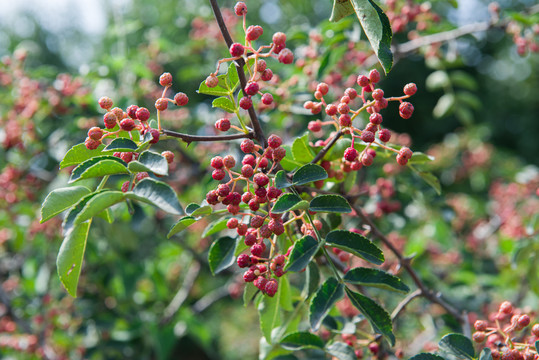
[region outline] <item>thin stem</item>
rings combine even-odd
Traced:
[[[109,175],[105,175],[96,189],[96,191],[98,191],[104,188],[104,187],[106,183],[109,178]]]
[[[237,134],[225,135],[211,136],[207,136],[193,135],[175,132],[170,130],[162,130],[163,134],[172,137],[179,138],[183,141],[187,143],[196,142],[208,142],[225,141],[246,138],[252,138],[256,135],[253,132]]]
[[[232,39],[222,16],[222,14],[216,0],[209,0],[216,20],[220,29],[222,35],[228,47],[230,47],[233,43]],[[256,113],[252,105],[248,110],[248,111],[254,131],[254,136],[262,146],[267,147],[267,140],[261,126]],[[246,88],[247,82],[243,68],[244,68],[245,62],[243,58],[240,58],[235,63],[242,90]]]
[[[311,162],[312,163],[314,164],[322,160],[327,153],[334,145],[337,141],[343,134],[341,130],[339,130],[334,136],[330,142],[317,154]]]

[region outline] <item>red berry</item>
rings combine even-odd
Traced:
[[[479,343],[481,343],[485,340],[486,336],[485,332],[475,332],[472,337],[474,342]]]
[[[372,165],[373,161],[373,157],[372,155],[368,153],[364,153],[362,157],[361,158],[361,162],[363,166],[368,166]]]
[[[237,263],[240,268],[244,268],[247,267],[251,264],[250,257],[246,254],[240,254],[237,259]]]
[[[138,106],[136,105],[131,105],[127,108],[127,112],[128,116],[132,118],[132,119],[136,119],[137,118],[136,113],[137,109],[138,111]]]
[[[212,173],[212,178],[217,181],[219,181],[225,178],[226,174],[226,172],[222,169],[215,169]]]
[[[255,148],[255,146],[254,142],[250,139],[244,139],[240,145],[241,150],[245,153],[250,153],[254,152]]]
[[[268,225],[264,225],[259,229],[259,233],[262,238],[268,238],[272,236],[272,232],[269,228]]]
[[[284,47],[286,42],[286,36],[285,34],[281,32],[278,32],[273,35],[272,40],[275,45],[280,45]]]
[[[261,257],[265,249],[264,248],[261,244],[254,244],[251,248],[250,250],[252,255],[257,257]]]
[[[274,149],[279,147],[282,143],[282,139],[278,136],[273,134],[268,138],[268,145],[272,148]]]
[[[410,96],[414,95],[417,91],[417,87],[415,83],[408,83],[404,88],[404,94]]]
[[[265,277],[261,276],[258,276],[258,278],[254,280],[253,284],[260,290],[263,291],[265,291],[265,287],[268,281]]]
[[[143,122],[148,120],[150,117],[150,113],[148,109],[144,107],[141,107],[137,109],[136,113],[136,117],[138,120]]]
[[[368,346],[370,352],[375,355],[379,352],[379,344],[374,342],[372,344],[371,342]]]
[[[344,103],[340,103],[338,106],[338,112],[341,114],[348,114],[350,110],[348,104]]]
[[[264,70],[261,75],[261,79],[264,81],[270,81],[272,79],[273,75],[273,73],[271,69],[268,68]]]
[[[120,123],[120,128],[125,131],[132,131],[134,128],[135,130],[135,123],[133,119],[129,118],[124,118]]]
[[[278,198],[282,193],[282,190],[274,187],[269,187],[267,191],[267,196],[270,200]],[[281,214],[275,214],[280,216],[279,217],[279,219]]]
[[[384,96],[384,91],[381,89],[375,89],[372,93],[372,95],[373,99],[378,100],[382,99]]]
[[[230,192],[230,187],[226,184],[219,184],[217,190],[218,195],[222,197],[226,197]]]
[[[161,86],[167,86],[171,85],[173,79],[171,74],[167,72],[166,72],[162,74],[159,79],[159,82]]]
[[[363,87],[363,91],[367,93],[369,93],[373,91],[373,89],[370,85],[366,85],[368,86]]]
[[[236,164],[236,162],[233,156],[232,155],[228,155],[223,158],[223,163],[226,168],[229,169],[233,168]]]
[[[399,151],[399,155],[407,159],[410,159],[412,157],[413,153],[408,147],[402,147]]]
[[[212,74],[208,76],[205,81],[205,85],[210,88],[213,88],[217,86],[219,81],[218,77],[215,75]]]
[[[253,282],[256,278],[257,276],[253,273],[255,272],[249,269],[244,273],[243,278],[245,282]]]
[[[254,171],[252,166],[250,165],[244,165],[241,170],[242,177],[249,178],[253,175]]]
[[[131,162],[133,158],[133,153],[131,152],[122,152],[120,155],[120,159],[121,159],[127,163]]]
[[[396,158],[397,163],[402,166],[406,165],[408,161],[409,160],[403,157],[399,154],[398,154]]]
[[[263,59],[258,59],[256,66],[257,68],[257,72],[263,73],[267,66],[267,65],[266,61]]]
[[[261,216],[257,215],[252,217],[250,222],[250,226],[257,229],[261,227],[264,223],[264,218]]]
[[[227,206],[227,211],[233,215],[235,215],[239,213],[240,209],[241,208],[237,205],[236,205],[231,204]]]
[[[518,325],[521,329],[529,325],[530,323],[530,317],[526,314],[522,315],[518,318]]]
[[[511,303],[509,301],[505,301],[500,305],[499,310],[499,312],[507,314],[511,314],[513,312],[513,308]]]
[[[231,126],[230,120],[226,118],[222,118],[224,119],[218,119],[220,120],[216,121],[215,126],[217,129],[224,132],[229,130]]]
[[[273,160],[276,162],[280,162],[286,155],[286,149],[282,147],[277,147],[279,148],[274,149],[273,154]]]
[[[313,121],[309,122],[308,127],[309,130],[313,132],[317,132],[321,131],[322,125],[320,120],[315,120],[317,121]]]
[[[375,108],[382,109],[383,109],[387,108],[388,104],[388,100],[385,98],[381,98],[380,100],[376,100],[375,103]]]
[[[256,160],[254,156],[250,154],[246,154],[248,155],[245,155],[242,161],[242,164],[245,165],[251,165],[253,168],[256,164]]]
[[[483,332],[487,330],[488,324],[486,321],[481,320],[477,320],[474,324],[474,327],[476,331],[480,331]]]
[[[227,221],[227,228],[230,229],[234,229],[238,227],[239,222],[237,218],[232,218]]]
[[[290,64],[293,62],[294,58],[294,56],[291,50],[287,48],[284,48],[279,54],[278,61],[284,64]]]
[[[256,198],[252,199],[248,202],[249,209],[253,211],[257,211],[260,207],[260,203],[258,202]]]
[[[333,104],[330,104],[326,106],[325,111],[328,116],[331,116],[336,115],[337,111],[337,106]]]
[[[240,99],[239,104],[242,109],[247,110],[252,107],[252,101],[250,97],[245,96]]]
[[[357,84],[363,88],[369,85],[369,79],[364,75],[359,75],[357,79]]]
[[[261,26],[257,25],[252,25],[248,27],[246,31],[246,39],[249,41],[254,41],[258,39],[263,33],[263,29]]]
[[[149,141],[150,144],[154,144],[158,142],[160,137],[160,134],[158,130],[156,129],[151,129],[149,130],[152,137],[152,140]]]
[[[88,137],[87,139],[86,137],[85,144],[86,148],[90,150],[94,150],[98,148],[101,143],[101,141],[100,140],[96,140]]]
[[[369,119],[370,123],[377,125],[381,124],[383,120],[383,118],[381,114],[379,113],[374,113],[370,115]]]
[[[354,100],[357,96],[358,95],[356,90],[353,88],[348,88],[345,90],[345,94],[352,100]]]
[[[341,103],[349,104],[351,100],[347,95],[345,95],[341,97],[340,102]]]
[[[246,84],[245,91],[246,94],[251,96],[257,94],[259,90],[259,86],[257,82],[251,81]]]
[[[328,93],[329,89],[329,87],[327,83],[322,82],[317,85],[316,91],[318,91],[324,96]]]
[[[247,233],[248,228],[247,224],[242,223],[238,225],[237,230],[238,235],[243,236]]]
[[[148,178],[149,176],[150,175],[146,172],[141,172],[137,173],[135,177],[135,181],[138,182],[145,178]]]
[[[263,104],[267,105],[271,105],[273,102],[273,98],[272,94],[268,93],[264,93],[266,94],[263,94],[261,99]]]
[[[174,160],[174,153],[170,151],[164,151],[160,154],[167,160],[167,163],[171,164]]]
[[[247,12],[247,7],[245,3],[243,2],[237,2],[235,6],[234,7],[234,11],[237,16],[242,16],[246,14]]]
[[[348,161],[354,161],[358,156],[358,152],[355,148],[351,147],[350,147],[346,149],[344,153],[344,158]]]
[[[375,137],[374,133],[370,131],[363,131],[360,137],[362,141],[366,142],[367,143],[371,143],[374,141]]]
[[[241,198],[242,202],[247,204],[252,199],[253,195],[249,192],[245,192],[242,196]]]
[[[374,84],[379,82],[380,80],[380,74],[376,69],[372,69],[369,74],[369,78],[370,82]]]
[[[102,129],[98,127],[93,127],[89,129],[88,133],[88,137],[93,140],[98,140],[100,141],[104,133]]]
[[[130,181],[126,181],[122,184],[121,189],[121,191],[124,192],[124,193],[129,191],[129,187]]]
[[[276,293],[278,289],[278,284],[276,280],[272,279],[271,279],[266,283],[265,288],[265,292],[268,296],[273,297]]]
[[[339,116],[339,124],[344,127],[349,127],[352,123],[352,122],[351,118],[349,114],[343,114]]]
[[[212,158],[210,163],[213,168],[218,169],[224,167],[223,160],[220,156],[215,156],[217,157]]]
[[[98,101],[99,106],[103,109],[108,110],[113,107],[113,101],[108,97],[101,97]]]
[[[219,202],[218,198],[219,196],[216,190],[212,190],[206,194],[206,201],[211,205],[215,205]]]
[[[258,173],[254,175],[253,180],[259,187],[263,187],[267,185],[269,182],[269,178],[266,174],[262,173]]]
[[[282,220],[272,219],[268,224],[268,228],[276,235],[280,235],[284,233],[285,230],[284,227]]]
[[[230,47],[229,49],[230,53],[233,57],[238,57],[244,54],[244,46],[239,43],[233,43]]]
[[[539,324],[534,324],[531,330],[531,332],[532,332],[534,336],[539,337]]]
[[[382,142],[387,142],[390,140],[391,136],[391,132],[387,129],[381,129],[379,133],[379,137]]]
[[[115,114],[112,112],[107,112],[104,116],[103,121],[104,119],[104,124],[107,129],[111,129],[115,127],[117,122],[117,118]]]
[[[399,107],[399,114],[402,118],[407,119],[408,119],[412,116],[414,109],[413,105],[411,103],[407,102],[402,102]]]
[[[184,106],[188,103],[189,99],[187,95],[185,93],[181,92],[178,93],[174,95],[174,102],[175,102],[177,106]]]

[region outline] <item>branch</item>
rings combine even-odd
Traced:
[[[188,271],[181,287],[176,294],[170,303],[165,309],[161,320],[160,325],[168,324],[186,299],[193,286],[196,279],[199,273],[200,269],[200,263],[195,261],[191,266]]]
[[[192,307],[193,312],[197,313],[201,313],[219,300],[229,295],[228,284],[226,284],[210,292],[203,297],[198,300]]]
[[[181,133],[176,132],[169,130],[162,130],[165,135],[172,137],[179,138],[183,141],[187,143],[196,142],[206,142],[225,141],[246,138],[253,138],[255,134],[252,132],[245,134],[244,133],[228,135],[208,136],[192,135]]]
[[[396,321],[395,320],[409,303],[414,299],[417,297],[421,296],[421,291],[420,289],[416,289],[415,291],[407,295],[397,306],[394,310],[391,315],[392,322]]]
[[[328,144],[317,154],[311,162],[313,164],[314,164],[323,159],[323,158],[332,147],[343,134],[341,130],[339,130]]]
[[[228,48],[234,43],[232,39],[222,16],[222,14],[216,0],[209,0],[216,20],[219,26],[222,35],[226,43]],[[267,140],[264,133],[262,129],[256,113],[252,105],[248,110],[248,111],[254,131],[254,136],[263,147],[267,147]],[[245,60],[242,57],[235,62],[238,75],[242,89],[245,89],[247,81],[244,71]]]

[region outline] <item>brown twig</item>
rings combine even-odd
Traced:
[[[393,311],[391,315],[391,317],[392,321],[396,321],[395,320],[408,304],[414,299],[421,296],[421,291],[420,289],[416,289],[415,291],[407,295],[397,306]]]
[[[216,20],[220,29],[228,48],[234,43],[232,39],[222,16],[222,14],[216,0],[209,0]],[[267,147],[267,140],[264,133],[262,129],[256,113],[253,106],[248,109],[248,113],[254,130],[254,136],[263,147]],[[245,60],[242,57],[235,62],[238,75],[242,89],[245,89],[247,81],[244,71]]]
[[[312,163],[314,164],[322,160],[327,153],[334,145],[337,141],[343,134],[341,130],[339,130],[334,136],[330,142],[315,156],[311,162]]]
[[[208,142],[225,141],[246,138],[253,138],[255,134],[252,132],[245,134],[244,133],[228,135],[207,136],[197,135],[193,135],[175,132],[170,130],[162,130],[165,135],[172,137],[179,138],[183,141],[187,143],[196,142]]]

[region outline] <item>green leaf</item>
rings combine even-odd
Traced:
[[[112,141],[112,142],[104,148],[105,151],[126,152],[134,152],[137,150],[138,146],[135,142],[130,139],[126,138],[117,138],[113,140]]]
[[[210,236],[219,232],[227,228],[226,224],[229,219],[230,218],[224,218],[215,221],[209,224],[205,229],[201,237],[205,237]]]
[[[273,329],[281,325],[280,300],[280,296],[268,297],[270,296],[262,296],[262,299],[258,305],[258,309],[261,329],[265,339],[268,343],[272,344],[271,334]]]
[[[298,169],[293,176],[293,185],[301,185],[309,183],[314,181],[323,180],[328,177],[327,172],[321,166],[314,164],[306,164]]]
[[[294,207],[299,204],[302,200],[298,195],[289,193],[288,194],[284,194],[278,198],[274,205],[272,209],[272,213],[283,213],[287,211],[293,210]]]
[[[288,277],[284,276],[279,279],[279,285],[278,296],[280,296],[280,307],[285,311],[293,311],[294,307],[292,301],[292,296],[289,282]],[[282,337],[283,333],[279,336]],[[272,337],[275,338],[275,335]]]
[[[326,352],[340,360],[356,360],[358,356],[356,356],[353,348],[346,344],[341,342],[335,342],[330,345],[326,347]]]
[[[351,3],[362,27],[366,35],[386,74],[391,70],[393,62],[393,56],[391,49],[392,32],[390,23],[388,18],[381,8],[372,0],[351,0]]]
[[[318,330],[323,320],[338,300],[340,300],[344,295],[344,285],[333,277],[329,277],[320,287],[312,299],[309,311],[309,318],[311,327],[314,331]]]
[[[535,348],[538,353],[539,353],[539,340],[537,340],[534,345],[535,345]]]
[[[71,183],[81,179],[85,179],[95,177],[100,177],[108,175],[121,174],[128,174],[127,165],[123,160],[110,155],[106,155],[104,156],[100,156],[94,157],[85,161],[76,167],[72,172],[69,183]]]
[[[314,334],[307,332],[295,332],[284,337],[281,341],[281,346],[286,349],[291,350],[299,350],[305,348],[318,348],[322,349],[324,347],[324,343],[322,339],[318,336]]]
[[[440,90],[450,85],[450,79],[446,71],[440,70],[439,70],[432,73],[426,78],[425,83],[427,90],[432,91]]]
[[[491,349],[489,348],[483,348],[483,349],[480,354],[478,360],[493,360],[492,353]]]
[[[341,20],[343,18],[354,13],[354,9],[352,5],[349,0],[334,0],[333,5],[332,13],[330,17],[329,21],[333,22],[337,22]]]
[[[214,99],[212,103],[212,107],[216,107],[224,110],[229,113],[233,113],[237,110],[236,109],[233,102],[227,97],[221,97]]]
[[[77,297],[77,287],[79,279],[86,246],[90,223],[88,222],[76,226],[70,231],[64,239],[60,247],[57,259],[57,269],[60,280],[69,294],[73,297]]]
[[[304,236],[304,237],[296,241],[287,263],[285,267],[285,271],[300,271],[306,268],[318,250],[321,242],[316,241],[313,237],[309,236]]]
[[[235,89],[235,88],[239,82],[239,77],[237,71],[237,69],[234,62],[233,63],[232,61],[227,70],[227,82],[229,89]]]
[[[408,162],[410,164],[422,164],[430,162],[434,160],[435,158],[432,156],[425,154],[421,152],[413,152],[413,156],[412,157]]]
[[[125,200],[126,194],[121,191],[111,191],[107,190],[99,193],[89,199],[81,210],[76,217],[74,221],[74,225],[78,225],[86,221],[112,206],[112,205],[116,204]]]
[[[343,197],[339,195],[320,195],[311,200],[309,210],[317,212],[343,213],[348,213],[353,212],[347,200]]]
[[[182,218],[179,221],[174,224],[167,235],[167,239],[178,233],[184,230],[196,222],[196,219],[192,216],[186,216]]]
[[[77,203],[83,197],[92,192],[89,189],[83,186],[76,186],[72,187],[60,188],[52,191],[48,194],[43,203],[41,209],[41,218],[40,223],[43,223]]]
[[[97,149],[93,150],[87,149],[84,143],[73,146],[68,152],[67,152],[60,164],[60,170],[68,166],[77,165],[91,158],[102,155],[109,154],[101,151],[106,147],[103,144],[99,145]],[[109,153],[112,155],[112,152]]]
[[[453,71],[449,76],[452,84],[469,90],[473,91],[477,90],[478,86],[478,84],[474,77],[466,72],[457,70],[458,71]]]
[[[244,306],[247,307],[254,298],[256,295],[260,290],[251,282],[250,283],[246,283],[243,294],[243,298]]]
[[[441,96],[433,110],[433,115],[437,118],[441,118],[449,115],[453,112],[455,103],[455,98],[454,94],[448,93],[450,94],[445,94]]]
[[[384,256],[382,251],[367,238],[359,234],[344,230],[335,230],[326,235],[326,244],[344,250],[375,264],[380,264],[384,262]]]
[[[82,209],[83,209],[87,202],[91,200],[91,198],[97,195],[101,192],[106,190],[101,190],[103,191],[98,191],[87,195],[82,198],[69,210],[64,219],[62,225],[64,236],[68,236],[66,235],[75,227],[74,223],[76,218]]]
[[[409,167],[429,185],[435,190],[438,195],[441,195],[441,185],[437,177],[433,174],[429,172],[421,171],[417,169],[413,166],[412,165],[408,165]]]
[[[459,103],[459,105],[463,105],[460,103],[463,103],[467,105],[471,108],[476,110],[480,110],[482,107],[482,103],[479,97],[473,93],[468,91],[458,91],[456,94],[456,99]]]
[[[440,340],[439,345],[440,351],[447,354],[455,356],[460,359],[466,358],[467,359],[473,359],[475,354],[474,347],[472,341],[463,335],[454,333],[445,336]]]
[[[409,360],[445,360],[444,358],[435,354],[427,353],[420,353],[410,358]]]
[[[302,296],[306,299],[308,298],[318,289],[320,281],[320,272],[316,263],[312,262],[307,266],[305,273],[306,278],[302,292]]]
[[[308,142],[308,136],[306,133],[303,137],[299,137],[294,140],[292,147],[292,153],[295,160],[301,163],[309,163],[314,158],[314,154],[313,154]]]
[[[190,215],[197,217],[200,217],[210,215],[213,211],[212,207],[208,205],[207,205],[200,207],[192,212]]]
[[[215,275],[229,267],[235,262],[235,258],[234,254],[237,244],[237,240],[227,236],[220,238],[214,242],[211,246],[209,250],[208,259],[210,268],[213,274]]]
[[[206,86],[205,81],[202,81],[199,87],[198,92],[198,93],[216,96],[225,96],[229,95],[229,90],[219,85],[213,88],[210,88]]]
[[[361,294],[354,292],[348,288],[345,288],[347,295],[351,302],[369,321],[374,330],[387,338],[393,347],[395,343],[395,338],[392,329],[392,324],[390,316],[381,306],[371,299]]]
[[[292,186],[292,183],[290,183],[284,170],[281,170],[277,172],[275,176],[275,184],[276,188],[281,189],[283,189]]]
[[[161,155],[155,152],[149,151],[143,151],[139,156],[137,160],[132,160],[128,165],[128,170],[135,173],[140,172],[152,172],[157,175],[165,176],[168,175],[168,163],[166,159]]]
[[[189,203],[185,208],[185,212],[187,215],[191,215],[194,211],[200,208],[200,205],[199,205],[195,203]]]
[[[138,182],[133,191],[127,194],[131,198],[151,204],[169,213],[177,215],[182,215],[184,214],[175,192],[168,184],[150,178],[146,178]]]
[[[359,267],[349,270],[344,276],[343,280],[348,283],[366,286],[372,286],[400,292],[407,293],[410,289],[405,285],[400,278],[383,271],[376,269]]]

